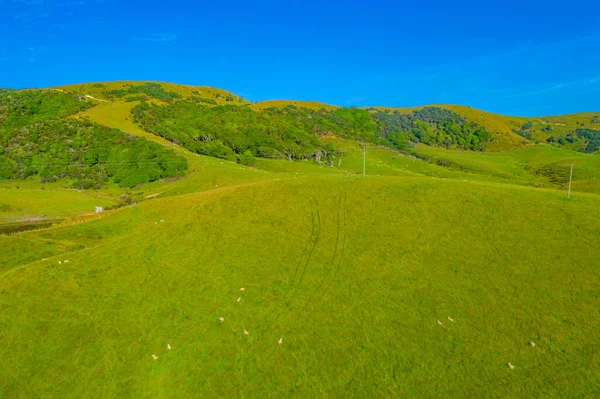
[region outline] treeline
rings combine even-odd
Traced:
[[[168,102],[181,98],[181,95],[175,92],[165,90],[159,83],[147,83],[145,84],[136,86],[132,85],[125,89],[112,90],[107,92],[106,94],[110,99],[121,98],[130,95],[135,95],[127,99],[130,101],[138,101],[144,100],[148,97]],[[97,87],[103,87],[100,83]]]
[[[493,135],[484,128],[473,122],[468,122],[452,111],[436,107],[429,106],[409,113],[401,113],[397,111],[384,111],[372,109],[373,117],[376,121],[379,135],[384,137],[389,145],[402,150],[408,150],[412,142],[449,148],[458,148],[466,150],[484,150],[484,144],[492,140]]]
[[[182,175],[187,167],[186,160],[160,145],[147,140],[126,134],[116,129],[112,129],[84,121],[69,119],[70,120],[47,121],[16,129],[0,131],[0,179],[23,179],[33,176],[39,176],[41,182],[50,182],[64,178],[75,179],[74,187],[83,188],[98,188],[111,178],[121,186],[129,187],[163,178]]]
[[[569,146],[578,151],[588,153],[593,153],[600,150],[600,130],[584,128],[578,128],[571,132],[570,132],[563,136],[557,138],[551,135],[545,142],[552,144],[557,144],[563,146]]]
[[[453,112],[434,107],[427,107],[409,114],[391,113],[374,110],[370,111],[353,108],[339,108],[335,110],[313,110],[290,105],[283,108],[272,108],[256,111],[247,106],[206,106],[198,98],[193,101],[178,101],[165,105],[142,103],[133,109],[134,120],[148,132],[158,135],[198,153],[234,161],[248,155],[267,158],[307,159],[326,160],[337,156],[336,150],[321,143],[320,138],[330,134],[340,137],[386,146],[407,151],[413,143],[421,142],[426,144],[477,150],[482,150],[484,144],[493,136],[483,128],[473,123],[469,123]]]
[[[585,141],[585,146],[583,150],[588,153],[592,153],[600,150],[600,130],[581,128],[575,129],[575,134],[581,139]]]
[[[580,152],[591,153],[600,150],[600,130],[579,127],[560,136],[553,134],[554,130],[550,124],[546,124],[540,128],[541,132],[551,135],[544,141],[552,145],[569,148]],[[512,129],[513,132],[535,143],[540,141],[534,136],[535,130],[533,123],[528,121],[517,129]],[[596,123],[598,116],[594,116],[590,118],[592,124]],[[583,122],[577,122],[577,125],[584,126]]]
[[[335,156],[333,149],[321,143],[319,137],[331,133],[344,137],[377,142],[375,135],[375,123],[367,111],[355,109],[341,109],[334,111],[317,111],[289,106],[282,109],[272,108],[258,112],[253,110],[248,106],[238,106],[230,105],[211,107],[194,102],[178,101],[164,106],[141,103],[133,109],[134,120],[149,132],[156,134],[198,153],[234,161],[240,159],[243,154],[267,158],[308,159],[315,158],[320,161]]]
[[[0,130],[16,128],[33,124],[41,121],[58,118],[76,113],[92,106],[91,102],[73,95],[56,90],[2,90],[0,93]]]

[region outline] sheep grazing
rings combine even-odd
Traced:
[[[243,287],[238,290],[240,291],[245,291],[245,288]]]
[[[440,325],[442,325],[442,322],[439,320],[437,320],[437,323]]]
[[[241,297],[238,297],[237,302],[240,302],[241,301]]]
[[[531,347],[536,347],[536,344],[533,342],[531,341],[527,344]]]
[[[164,220],[160,220],[161,223],[165,221]]]
[[[510,369],[514,369],[514,366],[509,362],[508,361],[507,365]]]
[[[282,344],[282,339],[281,337],[278,341],[278,344]]]
[[[450,317],[448,317],[448,320],[452,322],[454,322],[454,319]]]
[[[249,335],[249,332],[245,330],[244,329],[244,333],[245,335]]]
[[[159,357],[153,354],[152,357],[154,360],[157,360],[158,358]]]
[[[167,349],[170,350],[171,350],[171,348],[170,344],[167,344]]]
[[[224,322],[224,318],[222,317],[219,318],[220,322]]]
[[[68,263],[70,261],[68,260],[64,260],[64,263]]]
[[[58,264],[61,265],[63,263],[60,261],[58,261]]]

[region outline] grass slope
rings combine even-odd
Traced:
[[[252,109],[257,111],[267,109],[273,107],[280,108],[284,108],[287,106],[292,105],[300,108],[300,107],[309,109],[317,111],[325,109],[326,110],[334,110],[340,107],[323,103],[322,102],[310,101],[283,100],[268,100],[250,104]]]
[[[78,93],[91,96],[103,100],[108,100],[107,93],[114,90],[126,89],[132,86],[139,86],[150,83],[154,83],[159,84],[164,90],[179,94],[182,98],[187,99],[193,96],[198,96],[215,101],[219,105],[229,104],[240,105],[249,103],[249,102],[225,90],[204,86],[195,86],[162,82],[148,81],[113,81],[111,82],[103,82],[93,83],[75,84],[57,87],[52,89]],[[233,97],[233,101],[225,101],[228,96]]]
[[[597,301],[600,216],[598,196],[576,193],[570,201],[555,191],[490,183],[469,183],[417,177],[355,178],[316,176],[267,182],[148,201],[87,225],[88,231],[107,231],[122,225],[114,237],[88,249],[8,269],[0,278],[0,323],[1,355],[0,392],[6,397],[283,397],[594,397],[600,381],[595,335],[600,325]],[[66,238],[82,226],[57,230]]]
[[[536,145],[522,148],[512,151],[492,153],[481,153],[449,150],[423,146],[416,148],[419,154],[428,157],[430,161],[448,165],[450,169],[459,170],[472,174],[474,179],[497,180],[513,183],[546,187],[555,187],[565,190],[568,185],[570,165],[574,165],[572,190],[600,193],[600,154],[590,155],[546,145]]]
[[[486,144],[486,150],[490,152],[499,152],[511,150],[532,144],[532,141],[515,133],[527,122],[532,122],[532,128],[527,131],[534,140],[545,143],[550,136],[563,137],[578,128],[600,129],[600,112],[594,113],[579,113],[547,117],[518,117],[496,114],[461,105],[443,104],[431,104],[433,106],[453,111],[465,119],[476,123],[484,127],[489,131],[495,134],[495,140]],[[424,108],[425,106],[399,108],[389,107],[362,107],[365,109],[397,111],[401,113],[407,113]]]
[[[16,221],[36,217],[46,217],[52,219],[61,219],[71,217],[78,214],[85,213],[93,213],[96,205],[106,207],[116,203],[109,199],[95,197],[93,193],[77,192],[73,190],[63,190],[15,189],[0,188],[0,222]]]

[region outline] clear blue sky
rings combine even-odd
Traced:
[[[339,105],[372,105],[405,106],[432,103],[458,103],[494,112],[518,115],[548,115],[581,111],[600,111],[600,6],[597,1],[503,1],[502,5],[480,0],[463,2],[431,0],[425,2],[379,1],[186,1],[181,0],[133,2],[117,0],[0,0],[0,87],[38,87],[95,81],[120,80],[154,80],[218,87],[232,91],[250,100],[279,99],[316,100]]]

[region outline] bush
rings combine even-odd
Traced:
[[[524,131],[525,130],[531,129],[533,127],[533,123],[530,121],[526,122],[526,123],[522,125],[521,129]]]
[[[240,155],[239,163],[246,166],[253,166],[256,164],[256,160],[253,154],[248,150],[247,149],[241,157]]]

